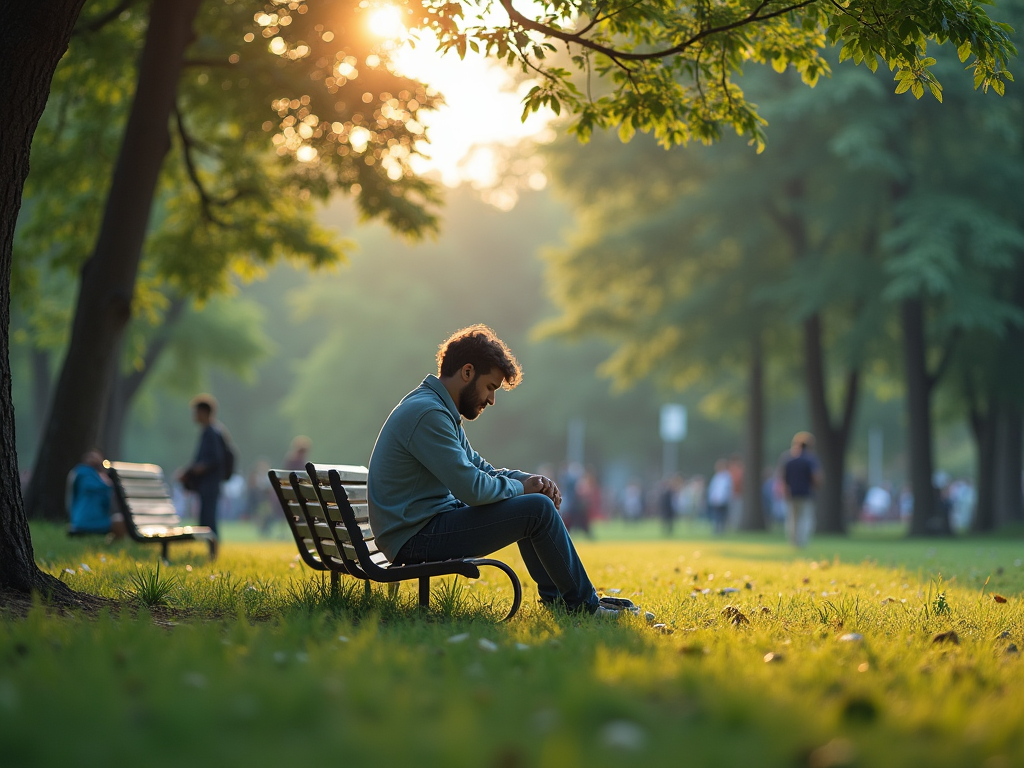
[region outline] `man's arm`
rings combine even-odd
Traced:
[[[413,430],[407,447],[411,454],[448,488],[455,497],[471,506],[480,506],[521,495],[525,492],[523,480],[499,473],[483,461],[496,474],[492,474],[473,463],[463,445],[455,425],[447,415],[437,410],[428,410],[421,418]]]
[[[549,497],[555,503],[556,509],[560,508],[561,500],[561,494],[555,482],[545,476],[535,475],[514,469],[496,469],[491,465],[477,452],[472,448],[463,428],[458,428],[459,438],[470,461],[480,470],[492,476],[499,477],[509,477],[521,481],[524,486],[524,494],[540,493]]]
[[[508,477],[522,481],[532,476],[528,473],[513,469],[496,469],[491,465],[477,452],[472,447],[468,441],[464,431],[460,427],[459,432],[459,439],[471,463],[480,470],[492,476],[499,476]]]

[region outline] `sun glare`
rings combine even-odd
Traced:
[[[374,11],[369,18],[369,29],[380,38],[395,39],[403,37],[407,30],[402,19],[402,12],[397,6],[387,5]]]

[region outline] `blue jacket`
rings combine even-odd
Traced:
[[[392,562],[404,544],[435,516],[464,505],[481,506],[524,494],[523,480],[530,475],[517,470],[495,469],[473,450],[462,427],[462,419],[450,395],[437,377],[429,374],[418,388],[407,395],[389,415],[376,441],[369,464],[368,485],[369,522],[379,548]]]
[[[105,533],[111,530],[110,511],[113,489],[110,483],[105,482],[97,470],[91,466],[79,463],[72,471],[69,477],[70,503],[70,527],[72,531],[79,532]]]

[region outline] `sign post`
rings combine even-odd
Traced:
[[[680,404],[664,404],[660,411],[660,434],[663,444],[663,477],[667,479],[676,473],[678,460],[678,443],[685,439],[687,431],[687,412],[686,407]]]

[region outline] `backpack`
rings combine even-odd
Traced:
[[[230,480],[235,471],[236,459],[236,452],[230,437],[225,429],[221,426],[217,431],[222,443],[224,456],[222,468],[222,479],[225,481]]]

